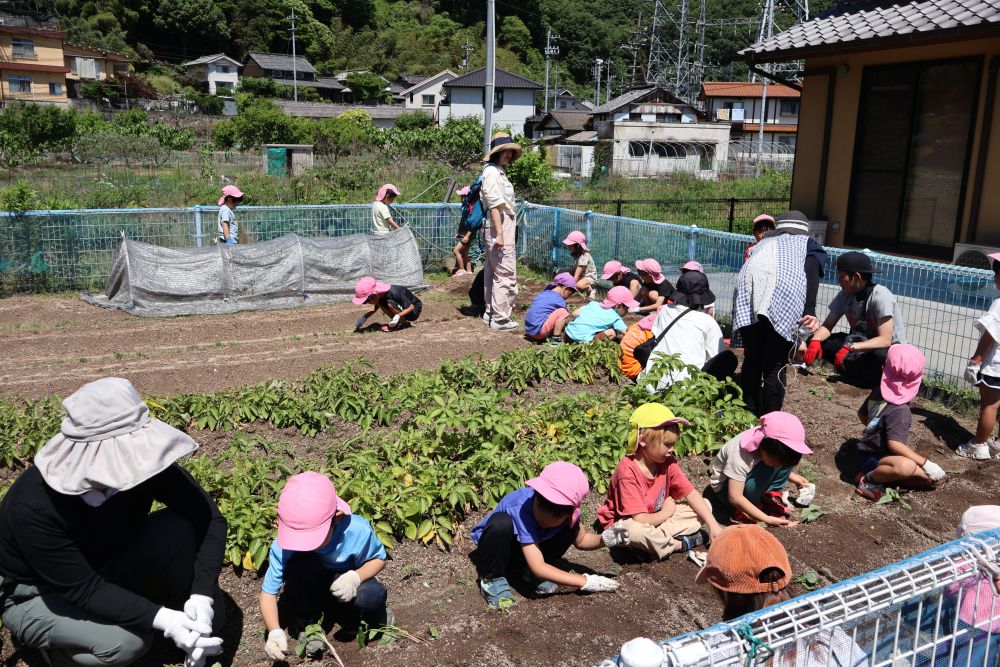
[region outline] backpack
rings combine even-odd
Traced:
[[[485,212],[480,197],[480,192],[482,185],[482,174],[469,186],[469,192],[463,197],[462,206],[461,226],[474,233],[478,232],[482,225],[485,218]]]

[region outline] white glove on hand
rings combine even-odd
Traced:
[[[361,582],[359,575],[356,571],[352,570],[341,575],[335,579],[331,585],[330,590],[331,594],[339,601],[346,602],[353,600],[356,596]]]
[[[972,362],[970,361],[965,369],[964,380],[970,384],[975,385],[978,381],[978,375],[981,370],[981,364]]]
[[[599,575],[585,574],[586,582],[581,588],[581,591],[590,593],[614,591],[618,589],[619,583],[612,579],[604,576]]]
[[[400,320],[400,316],[397,314],[391,319],[388,326],[391,328],[395,328],[399,324]]]
[[[942,480],[946,475],[944,470],[937,464],[927,459],[922,467],[923,471],[927,474],[930,479],[935,482]]]
[[[623,521],[619,521],[609,528],[602,532],[601,536],[603,542],[606,547],[615,547],[628,545],[629,541],[629,534],[628,530],[625,526]]]
[[[816,493],[816,484],[810,483],[800,489],[798,495],[795,500],[796,504],[803,507],[807,507],[813,503]]]
[[[211,628],[214,618],[214,612],[213,608],[214,602],[212,598],[204,595],[192,594],[184,606],[184,611],[188,618],[192,620],[202,622]]]
[[[355,328],[356,330],[362,328],[367,320],[366,316],[362,315],[357,318]]]
[[[273,660],[277,661],[286,659],[286,653],[288,649],[287,637],[284,631],[280,628],[275,628],[268,633],[265,645],[265,653]]]
[[[192,620],[183,612],[162,607],[154,618],[153,627],[163,632],[164,636],[174,641],[177,646],[189,654],[196,648],[200,648],[208,650],[213,649],[216,653],[221,651],[222,639],[217,637],[211,637],[211,626],[199,621]]]
[[[641,312],[639,307],[628,308],[628,313],[631,314],[638,314]]]

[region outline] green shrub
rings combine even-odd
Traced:
[[[396,119],[395,128],[402,131],[429,128],[433,126],[434,120],[429,114],[419,110],[402,114]]]

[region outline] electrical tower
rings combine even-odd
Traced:
[[[645,32],[642,28],[642,16],[641,11],[636,26],[632,32],[630,41],[626,44],[622,44],[621,47],[630,57],[630,64],[628,68],[627,80],[624,82],[626,86],[626,90],[631,90],[642,82],[646,82],[646,75],[638,55],[647,45],[647,36]]]
[[[772,37],[775,32],[780,32],[790,27],[809,20],[809,0],[762,0],[760,13],[758,21],[756,42],[761,42]],[[766,65],[764,69],[769,72],[781,74],[790,78],[795,78],[802,69],[802,61],[793,61],[785,63],[774,63]],[[795,15],[792,24],[781,26],[775,16],[776,12]],[[750,81],[759,81],[759,76],[751,71]]]
[[[544,52],[546,65],[545,72],[545,88],[544,113],[548,113],[549,99],[549,84],[550,62],[550,57],[555,56],[559,54],[559,47],[552,45],[552,39],[559,39],[559,35],[553,35],[550,28],[547,32],[546,45]]]

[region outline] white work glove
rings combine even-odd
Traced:
[[[615,547],[628,545],[629,541],[629,534],[628,530],[625,526],[623,521],[619,521],[609,528],[604,531],[601,535],[602,541],[606,547]]]
[[[350,570],[336,578],[331,585],[330,591],[334,598],[342,602],[348,602],[352,600],[356,597],[361,582],[360,577],[356,571]]]
[[[942,480],[945,476],[945,471],[937,464],[927,459],[922,467],[923,471],[927,474],[930,479],[935,482]]]
[[[400,316],[397,314],[391,319],[388,326],[391,328],[395,328],[399,324],[400,320]]]
[[[355,328],[356,330],[362,328],[367,320],[367,317],[364,315],[357,317]]]
[[[184,605],[184,611],[188,618],[192,620],[202,622],[211,628],[214,617],[214,612],[213,608],[214,602],[212,598],[204,595],[192,594]]]
[[[812,504],[816,494],[816,487],[814,483],[810,483],[800,489],[798,495],[795,500],[796,504],[803,507],[807,507]]]
[[[970,384],[975,385],[978,381],[978,375],[981,370],[981,364],[970,361],[965,369],[964,380]]]
[[[287,637],[284,631],[280,628],[275,628],[268,632],[265,644],[265,652],[272,660],[277,661],[285,660],[288,649]]]
[[[638,314],[641,312],[639,307],[628,308],[628,313],[631,314]]]
[[[581,591],[590,593],[614,591],[618,589],[619,583],[612,579],[601,575],[585,574],[586,582],[581,588]]]
[[[153,627],[163,632],[164,636],[172,640],[180,648],[190,655],[195,648],[205,649],[205,654],[220,653],[223,640],[217,637],[211,637],[212,627],[200,621],[192,620],[183,612],[162,607],[154,618]]]

